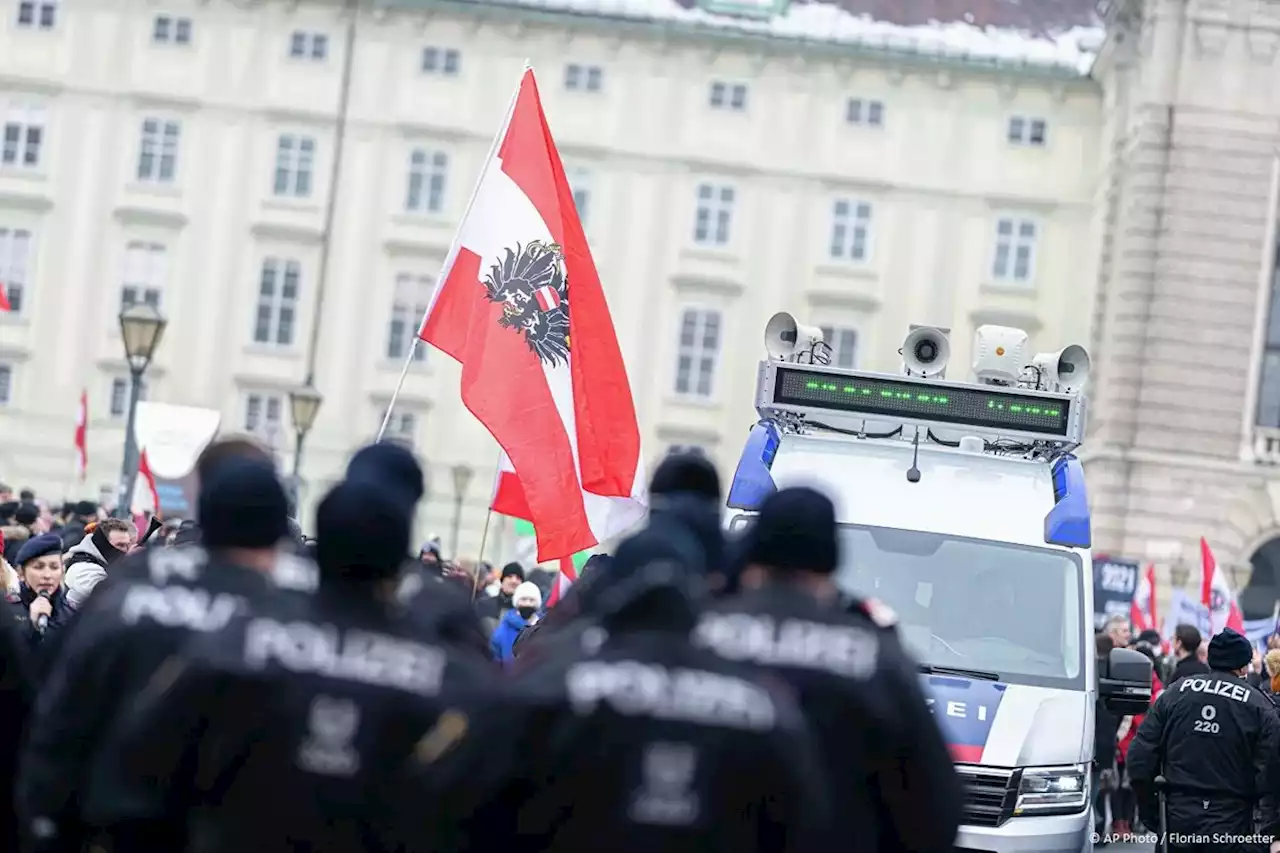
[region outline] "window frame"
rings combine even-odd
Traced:
[[[125,243],[120,283],[120,310],[139,302],[152,305],[159,310],[163,308],[169,268],[169,251],[167,245],[156,241],[137,239]],[[145,259],[140,265],[145,267],[145,275],[135,277],[135,260],[145,253]],[[135,299],[130,300],[125,297],[132,290]],[[148,298],[151,294],[155,294],[154,299]]]
[[[1038,217],[1030,214],[1013,212],[1000,212],[995,215],[992,248],[987,274],[990,281],[1004,287],[1023,288],[1034,288],[1037,276],[1037,263],[1044,232],[1043,224]],[[1026,276],[1017,277],[1018,249],[1023,247],[1027,249]],[[1007,241],[1007,252],[1004,258],[1005,271],[1001,272],[1001,247]],[[1001,235],[1001,225],[1006,222],[1010,223],[1010,234]],[[1021,233],[1026,225],[1031,225],[1032,233],[1029,238]]]
[[[10,304],[10,315],[21,316],[28,299],[28,291],[33,281],[33,270],[37,255],[37,235],[33,228],[22,226],[2,225],[0,229],[0,281],[5,289],[5,294]],[[15,263],[16,256],[15,245],[20,238],[23,240],[24,253],[20,265]]]
[[[279,392],[266,390],[250,390],[242,392],[241,403],[241,422],[247,434],[266,440],[268,445],[274,447],[274,439],[282,435],[285,428],[285,414],[286,406],[285,395]],[[273,424],[278,428],[274,434],[268,433],[268,427]],[[273,407],[276,413],[275,418],[270,417]],[[255,403],[257,410],[255,414]]]
[[[182,123],[180,119],[162,116],[144,116],[139,124],[138,149],[134,178],[136,183],[169,186],[177,184],[182,132]]]
[[[827,325],[820,326],[825,342],[831,350],[831,366],[842,369],[857,369],[861,332],[856,326],[835,324]],[[848,365],[840,362],[841,348],[837,343],[844,343],[847,336],[852,338],[850,357]]]
[[[0,168],[13,170],[40,171],[48,137],[48,111],[43,105],[31,104],[8,104],[0,121]]]
[[[414,146],[409,153],[406,180],[404,209],[407,213],[430,215],[443,213],[447,202],[448,176],[451,159],[447,151]]]
[[[283,255],[266,255],[261,259],[253,307],[253,329],[250,342],[253,346],[287,350],[297,347],[300,315],[302,307],[303,267],[300,259]],[[293,280],[294,295],[286,298],[284,292],[291,276]],[[270,276],[271,294],[262,292],[267,288],[269,271]],[[288,340],[281,340],[282,330],[288,329]],[[265,328],[266,332],[264,339],[258,335]]]
[[[406,271],[399,271],[394,276],[391,309],[387,323],[385,343],[382,352],[386,361],[396,363],[405,360],[426,314],[435,285],[434,276]],[[427,362],[428,348],[425,344],[418,344],[414,350],[413,363],[420,364]]]
[[[672,368],[671,391],[677,399],[709,402],[715,400],[718,390],[718,380],[723,360],[726,330],[726,311],[720,307],[700,302],[685,302],[680,304],[675,331],[677,337]],[[707,381],[707,393],[702,393],[699,388],[704,362],[708,357],[706,348],[707,320],[712,314],[716,319],[716,345],[706,377]],[[687,346],[683,343],[686,318],[691,314],[698,316],[693,331],[694,343]],[[682,361],[689,358],[688,387],[682,390],[681,383]]]
[[[315,175],[318,157],[318,143],[315,136],[301,131],[278,132],[275,149],[272,188],[272,196],[281,199],[310,200],[315,190]]]
[[[737,186],[728,182],[716,182],[717,178],[698,181],[695,187],[695,203],[692,242],[700,247],[723,248],[733,245],[733,227],[738,197]],[[704,194],[705,189],[710,193]]]
[[[14,21],[16,28],[30,30],[51,31],[57,28],[58,12],[60,8],[60,0],[20,0],[16,5]]]
[[[875,214],[875,204],[869,200],[850,196],[833,198],[830,210],[830,225],[827,252],[829,260],[849,264],[864,265],[870,263],[872,258]],[[863,252],[859,258],[853,255],[856,246],[860,228]],[[866,217],[860,215],[865,207]],[[843,205],[846,212],[840,213]]]

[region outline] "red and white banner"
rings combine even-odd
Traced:
[[[139,456],[139,464],[131,502],[131,511],[134,516],[158,515],[160,506],[155,477],[150,467],[146,449],[141,449]],[[144,531],[144,526],[139,528]]]
[[[87,469],[87,423],[88,419],[87,406],[87,392],[82,391],[79,402],[74,440],[76,455],[76,471],[78,479],[82,482],[86,479]]]
[[[1134,631],[1139,633],[1148,630],[1159,631],[1161,627],[1159,621],[1157,613],[1155,571],[1153,564],[1148,564],[1145,570],[1139,577],[1137,586],[1130,607],[1130,618]]]
[[[534,523],[540,562],[570,556],[630,528],[643,519],[647,504],[638,425],[629,382],[605,297],[573,201],[573,196],[543,112],[533,72],[526,69],[490,161],[486,163],[418,335],[462,364],[461,400],[502,446],[506,470],[496,485],[494,509]]]
[[[1210,635],[1220,632],[1225,628],[1230,628],[1244,635],[1245,629],[1242,614],[1225,572],[1219,571],[1213,553],[1204,537],[1200,540],[1202,564],[1201,603],[1209,610]]]

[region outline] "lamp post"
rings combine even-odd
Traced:
[[[296,512],[300,498],[301,484],[300,473],[305,439],[312,428],[323,400],[322,396],[309,379],[306,384],[291,390],[289,395],[291,415],[296,437],[292,472],[293,500]]]
[[[163,336],[167,321],[156,306],[143,302],[124,307],[119,316],[122,340],[130,373],[130,393],[125,436],[125,446],[117,499],[116,517],[128,519],[137,472],[139,452],[135,434],[136,416],[143,377]]]
[[[451,538],[451,557],[456,560],[458,555],[461,515],[465,494],[474,473],[473,469],[464,463],[460,463],[453,466],[451,470],[455,492],[455,502]]]

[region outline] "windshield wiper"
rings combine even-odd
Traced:
[[[991,681],[999,681],[1000,677],[998,673],[986,671],[936,665],[922,664],[918,667],[920,672],[928,674],[953,675]]]

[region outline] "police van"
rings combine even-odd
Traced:
[[[898,634],[920,665],[922,685],[967,789],[964,823],[955,844],[966,851],[1080,851],[1090,849],[1095,703],[1100,694],[1117,714],[1143,713],[1151,696],[1150,663],[1136,651],[1117,650],[1101,665],[1094,660],[1091,531],[1083,468],[1073,453],[1084,437],[1088,355],[1079,345],[1028,359],[1025,331],[985,325],[974,334],[974,382],[948,381],[949,333],[943,328],[913,327],[903,343],[901,375],[833,368],[821,332],[781,312],[766,326],[767,359],[759,364],[756,405],[760,419],[749,434],[726,501],[730,530],[743,528],[767,495],[781,487],[809,484],[832,496],[841,526],[842,564],[836,579],[843,591],[884,604],[896,615]]]

